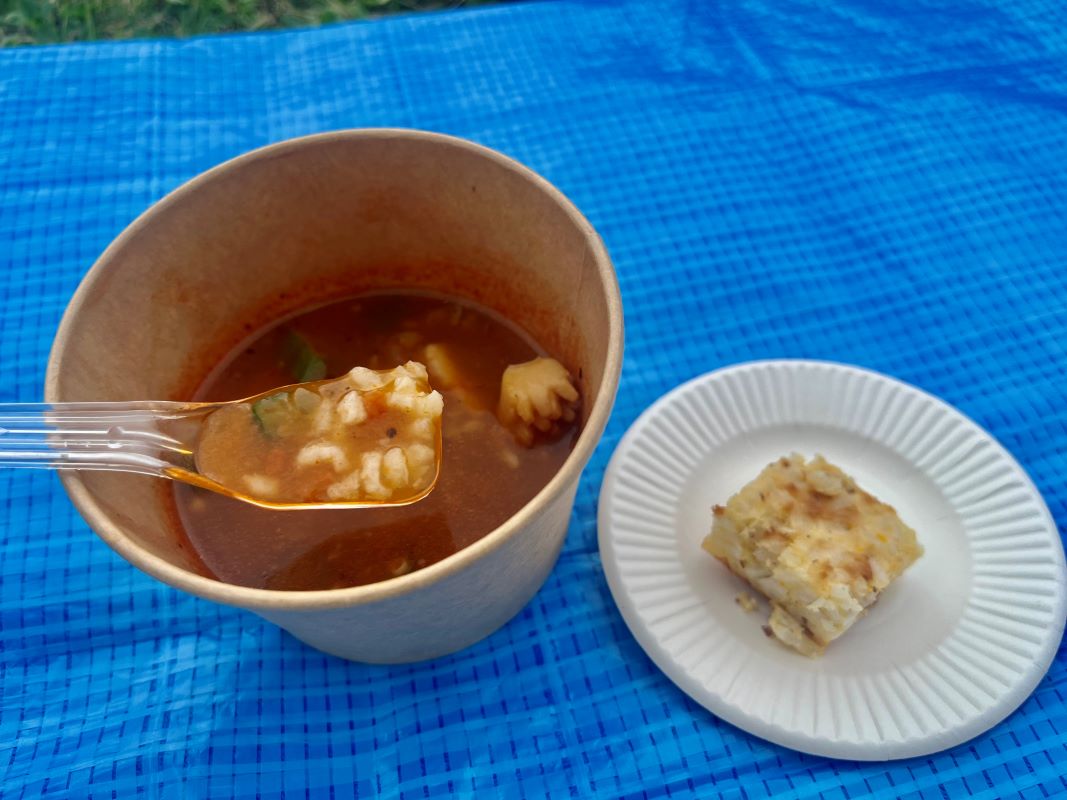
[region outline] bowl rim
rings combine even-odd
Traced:
[[[136,543],[99,505],[77,472],[60,472],[60,478],[75,507],[98,536],[134,566],[171,586],[219,603],[263,610],[314,611],[376,603],[412,593],[454,576],[504,545],[577,480],[600,439],[613,407],[621,370],[624,332],[622,306],[617,277],[604,244],[592,225],[560,190],[529,168],[491,148],[455,136],[416,129],[392,128],[364,128],[338,130],[298,137],[260,147],[223,162],[191,178],[148,207],[111,242],[85,274],[64,311],[49,356],[45,380],[45,402],[56,402],[66,349],[75,320],[95,284],[100,281],[115,254],[156,217],[199,188],[251,162],[331,142],[361,140],[419,140],[461,150],[487,159],[530,182],[559,206],[583,236],[592,253],[606,300],[609,328],[602,387],[572,451],[557,472],[537,494],[506,521],[475,542],[436,563],[412,573],[376,583],[338,589],[302,591],[250,588],[202,576],[176,565]]]

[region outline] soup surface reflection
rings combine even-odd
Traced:
[[[363,296],[312,309],[265,330],[228,357],[206,380],[194,399],[208,401],[235,400],[294,382],[341,376],[356,365],[385,370],[411,360],[427,364],[432,385],[444,395],[443,456],[439,481],[430,496],[410,506],[378,509],[272,511],[178,483],[173,491],[184,534],[213,577],[233,584],[281,590],[316,590],[367,584],[406,574],[437,562],[491,532],[531,499],[563,464],[579,431],[576,423],[557,424],[527,447],[496,419],[502,377],[506,368],[546,354],[528,335],[494,313],[469,302],[429,295],[392,293]]]

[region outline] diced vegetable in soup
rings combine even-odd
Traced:
[[[397,577],[433,564],[491,532],[533,498],[563,464],[579,431],[580,397],[571,373],[516,326],[495,313],[469,302],[429,294],[394,293],[369,295],[316,308],[263,331],[227,359],[205,380],[196,400],[232,400],[303,380],[350,381],[353,365],[365,366],[364,378],[424,364],[428,375],[410,376],[426,399],[425,379],[442,396],[440,472],[432,492],[411,505],[364,509],[271,511],[179,483],[173,491],[186,540],[211,575],[231,583],[272,589],[309,590],[359,585]],[[231,447],[219,447],[212,470],[242,482],[241,491],[278,503],[294,497],[361,497],[415,490],[426,479],[410,449],[428,430],[385,422],[394,409],[371,421],[364,389],[356,387],[368,416],[366,421],[350,393],[314,398],[293,391],[245,410],[226,433],[243,438]],[[271,435],[295,431],[298,436],[270,461]],[[329,423],[316,423],[324,403],[332,410]]]
[[[431,391],[425,366],[412,361],[388,371],[376,371],[358,366],[341,378],[282,390],[245,403],[224,406],[207,418],[197,448],[197,465],[201,473],[236,492],[272,504],[409,502],[418,499],[431,489],[437,473],[437,456],[443,400],[439,392]]]

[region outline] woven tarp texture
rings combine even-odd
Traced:
[[[516,618],[487,640],[452,656],[410,666],[365,666],[322,655],[251,614],[194,598],[148,578],[112,552],[81,520],[52,473],[0,470],[0,794],[6,798],[243,798],[450,797],[955,798],[1050,797],[1067,793],[1067,659],[1061,646],[1047,677],[1015,714],[982,736],[939,755],[889,763],[856,763],[802,755],[753,738],[694,704],[654,667],[628,632],[609,595],[596,548],[595,503],[606,463],[625,428],[661,393],[708,370],[756,358],[806,357],[860,364],[913,383],[955,405],[1004,443],[1042,490],[1062,533],[1067,519],[1067,10],[1051,0],[876,3],[860,0],[559,2],[516,3],[287,32],[10,49],[0,59],[0,401],[40,401],[47,354],[61,314],[82,276],[112,239],[155,200],[201,171],[255,147],[304,134],[360,126],[414,127],[455,134],[498,149],[543,174],[571,198],[602,234],[619,272],[627,326],[625,362],[616,407],[605,436],[584,474],[563,555],[544,587]]]

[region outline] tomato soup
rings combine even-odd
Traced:
[[[259,332],[217,367],[198,390],[196,401],[223,401],[246,397],[291,383],[342,377],[356,367],[387,371],[412,361],[427,366],[430,385],[444,397],[441,431],[443,452],[438,481],[429,495],[407,507],[280,511],[256,507],[203,489],[177,483],[174,495],[184,534],[213,576],[228,583],[279,590],[316,590],[362,585],[404,575],[436,562],[480,539],[514,514],[546,484],[568,456],[579,431],[576,412],[579,399],[566,370],[546,354],[530,336],[494,312],[464,300],[426,294],[397,292],[367,295],[314,308]],[[260,473],[253,453],[246,468],[249,474]]]

